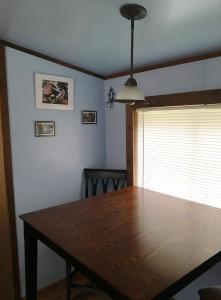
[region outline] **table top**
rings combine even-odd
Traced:
[[[221,259],[221,210],[137,187],[130,187],[123,190],[61,205],[26,214],[21,216],[23,220],[65,251],[106,283],[121,293],[125,299],[145,300],[150,299],[163,299],[173,291],[175,293],[215,263]]]

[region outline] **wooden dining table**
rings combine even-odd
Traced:
[[[154,300],[167,299],[174,295],[212,266],[221,260],[221,210],[208,206],[162,194],[135,186],[118,191],[82,200],[76,201],[25,214],[20,217],[24,222],[26,286],[26,300],[37,300],[37,241],[39,240],[77,268],[98,286],[114,299]]]

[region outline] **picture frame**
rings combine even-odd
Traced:
[[[81,123],[84,124],[97,124],[97,111],[90,111],[86,110],[88,111],[82,111],[81,114]]]
[[[42,137],[55,136],[55,122],[53,121],[35,121],[35,136],[38,137]]]
[[[36,108],[50,109],[73,110],[74,108],[74,82],[73,78],[57,76],[37,73],[35,73],[35,102]]]

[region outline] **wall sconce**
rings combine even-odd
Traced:
[[[113,88],[111,86],[108,92],[108,97],[106,103],[106,107],[110,107],[109,108],[113,106],[113,102],[115,101],[115,92]]]

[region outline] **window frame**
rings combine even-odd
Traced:
[[[136,127],[135,117],[136,115],[136,110],[140,108],[157,107],[179,106],[198,105],[202,105],[217,104],[221,103],[221,89],[214,89],[210,90],[205,90],[189,92],[168,94],[152,96],[146,97],[145,103],[136,103],[131,107],[128,103],[126,106],[126,158],[127,168],[128,172],[127,185],[130,186],[134,185],[135,153],[135,146],[134,139]]]
[[[12,163],[11,150],[9,118],[8,104],[7,87],[6,62],[5,53],[5,46],[0,44],[0,162],[1,160],[0,169],[0,179],[2,186],[2,192],[0,197],[1,217],[1,222],[0,231],[2,238],[0,245],[1,248],[0,255],[2,266],[0,274],[1,283],[3,287],[2,295],[4,299],[19,300],[20,298],[20,286],[18,262],[17,240],[15,214],[15,208],[13,186],[13,180]]]

